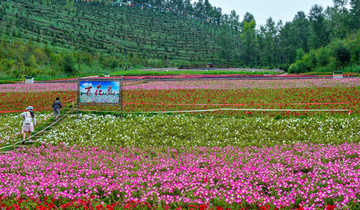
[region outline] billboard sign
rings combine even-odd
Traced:
[[[121,101],[121,87],[122,83],[118,80],[109,80],[103,79],[93,80],[89,79],[87,80],[80,80],[78,84],[79,103],[96,104],[94,103],[109,104],[119,104]]]

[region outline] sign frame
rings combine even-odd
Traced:
[[[123,77],[119,78],[79,78],[78,76],[77,81],[77,118],[79,118],[79,106],[80,104],[87,105],[93,105],[112,106],[121,106],[121,117],[122,119],[123,111]],[[117,103],[91,103],[81,102],[80,99],[81,94],[80,93],[80,82],[85,82],[83,81],[90,82],[103,82],[101,81],[110,82],[119,82],[119,102]]]

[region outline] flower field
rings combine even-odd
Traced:
[[[50,110],[52,104],[58,95],[61,99],[61,100],[65,102],[69,102],[76,99],[76,85],[75,83],[47,83],[43,84],[4,84],[0,85],[0,113],[17,112],[23,110],[30,105],[33,106],[35,111],[46,110]]]
[[[203,110],[219,108],[236,109],[248,109],[240,111],[231,110],[227,111],[222,110],[211,113],[217,115],[256,116],[275,116],[279,115],[290,116],[304,115],[309,116],[318,115],[346,115],[360,112],[360,99],[356,96],[360,95],[360,79],[355,78],[341,80],[323,79],[281,80],[208,80],[166,81],[125,81],[124,86],[124,112],[128,113],[172,111]],[[4,100],[0,100],[0,111],[22,110],[30,104],[38,110],[49,109],[55,97],[59,96],[63,102],[76,99],[76,83],[45,83],[41,84],[26,85],[22,84],[0,85],[0,97]],[[81,106],[80,109],[87,110],[120,111],[120,107],[108,106]],[[323,113],[308,111],[313,109],[332,110],[340,109],[345,111]],[[250,109],[282,109],[291,111],[255,111]],[[306,110],[300,112],[292,111],[295,109]]]
[[[62,142],[70,146],[75,144],[82,146],[91,145],[99,147],[117,146],[142,148],[167,146],[172,148],[198,146],[204,147],[217,147],[236,146],[240,147],[265,145],[270,146],[300,143],[341,144],[347,142],[360,143],[360,125],[358,117],[346,118],[337,118],[333,117],[323,118],[309,118],[305,119],[293,118],[277,120],[273,118],[247,118],[243,119],[233,117],[221,118],[213,116],[207,116],[199,117],[179,115],[172,116],[160,115],[150,117],[140,116],[128,116],[122,119],[114,116],[82,115],[79,121],[75,121],[76,117],[74,115],[65,122],[43,135],[39,141],[49,144],[57,145]]]
[[[34,84],[4,84],[0,85],[0,93],[19,92],[54,92],[58,91],[63,92],[72,91],[76,91],[77,89],[77,84],[75,83],[36,83]]]
[[[235,147],[180,147],[176,149],[164,148],[148,148],[144,149],[120,147],[109,147],[105,149],[90,146],[84,147],[78,146],[68,147],[64,145],[52,146],[51,145],[28,149],[22,149],[0,157],[1,174],[0,194],[15,198],[20,195],[36,198],[50,197],[56,199],[68,200],[93,197],[102,200],[105,205],[117,202],[124,204],[129,201],[138,201],[145,202],[152,206],[161,204],[168,205],[171,210],[180,207],[186,208],[192,205],[205,205],[211,207],[230,207],[234,209],[262,207],[270,203],[273,208],[307,206],[312,209],[335,205],[339,207],[359,208],[360,178],[360,148],[358,144],[350,144],[346,143],[336,146],[327,145],[301,144],[267,147],[247,147],[242,149]]]
[[[125,81],[123,111],[127,114],[122,118],[115,115],[82,112],[79,119],[73,114],[68,115],[65,119],[36,138],[37,143],[30,147],[14,150],[6,154],[0,154],[0,209],[177,209],[223,209],[260,210],[287,209],[360,209],[360,105],[360,79],[354,78],[339,80],[324,79],[280,80],[199,80],[177,81]],[[51,85],[45,83],[33,85],[0,85],[0,147],[21,141],[21,135],[8,138],[21,130],[22,120],[17,112],[31,105],[35,108],[37,120],[44,119],[51,112],[51,105],[57,95],[66,105],[76,98],[76,84],[67,83]],[[244,109],[300,109],[304,111],[271,112],[248,110],[223,110],[212,112],[196,112],[161,115],[139,114],[152,112],[199,110],[217,108]],[[82,106],[81,110],[111,111],[118,112],[120,108],[108,106]],[[341,112],[305,112],[313,109],[345,109]],[[43,121],[43,127],[51,121]]]
[[[125,90],[140,90],[138,89],[147,90],[162,90],[193,89],[241,89],[245,88],[256,89],[272,89],[295,88],[321,88],[326,87],[330,88],[339,87],[360,87],[360,78],[348,78],[346,79],[337,80],[335,79],[310,79],[292,80],[288,79],[280,80],[193,80],[171,81],[156,81],[140,84],[136,84],[125,87]]]
[[[62,102],[66,102],[63,104],[65,105],[71,101],[76,100],[76,92],[16,92],[12,93],[0,93],[0,97],[3,99],[0,102],[0,113],[4,113],[16,111],[17,112],[23,110],[30,105],[34,107],[34,111],[51,110],[54,102],[56,97],[60,97]]]
[[[246,80],[222,80],[208,81],[204,80],[188,81],[171,81],[151,82],[126,86],[124,88],[124,112],[131,112],[184,111],[189,110],[203,110],[217,108],[248,109],[299,109],[303,110],[322,109],[328,110],[341,109],[351,110],[351,113],[360,113],[360,99],[357,97],[360,93],[360,81],[357,77],[353,79],[335,80],[324,79],[282,80],[262,80],[258,81]],[[257,116],[275,116],[277,115],[292,116],[307,115],[305,116],[320,115],[324,115],[324,113],[312,112],[297,112],[293,111],[269,112],[257,112],[244,110],[242,111],[219,111],[214,113],[218,115]],[[82,107],[82,109],[119,110],[119,107],[98,107]],[[330,115],[347,115],[350,111],[342,112],[330,112]]]

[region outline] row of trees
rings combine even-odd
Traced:
[[[224,33],[233,34],[225,27],[219,36],[219,45],[221,48],[219,55],[224,59],[228,59],[233,55],[242,65],[251,66],[286,67],[300,59],[297,52],[302,51],[307,54],[312,50],[324,48],[334,41],[348,39],[352,39],[360,28],[360,0],[334,0],[334,5],[325,9],[319,5],[314,5],[306,16],[304,11],[299,11],[295,16],[292,21],[284,23],[281,21],[275,23],[272,18],[268,18],[265,25],[257,26],[254,18],[251,14],[247,13],[240,24],[242,27],[239,37],[229,35],[225,36]],[[240,42],[240,46],[238,49],[230,48],[227,43]],[[348,64],[355,62],[352,58]]]
[[[231,24],[236,26],[240,24],[239,19],[239,14],[238,16],[235,10],[231,10],[230,14],[223,14],[221,8],[219,7],[212,6],[209,0],[199,0],[192,3],[191,0],[139,0],[133,1],[135,0],[125,1],[125,2],[129,2],[133,4],[147,5],[152,7],[161,8],[167,8],[173,10],[180,11],[189,14],[193,14],[197,17],[205,19],[209,17],[217,19],[219,23],[220,22]],[[117,2],[117,0],[96,0],[94,1],[108,3]]]

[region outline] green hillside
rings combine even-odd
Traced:
[[[79,2],[68,2],[63,0],[51,1],[53,2],[34,0],[11,0],[2,2],[2,17],[1,32],[8,36],[26,39],[30,38],[39,43],[48,43],[53,46],[86,51],[93,53],[100,50],[108,54],[135,54],[141,57],[186,61],[218,61],[216,37],[219,31],[219,26],[210,23],[193,20],[181,15],[131,7],[112,6],[112,4]]]

